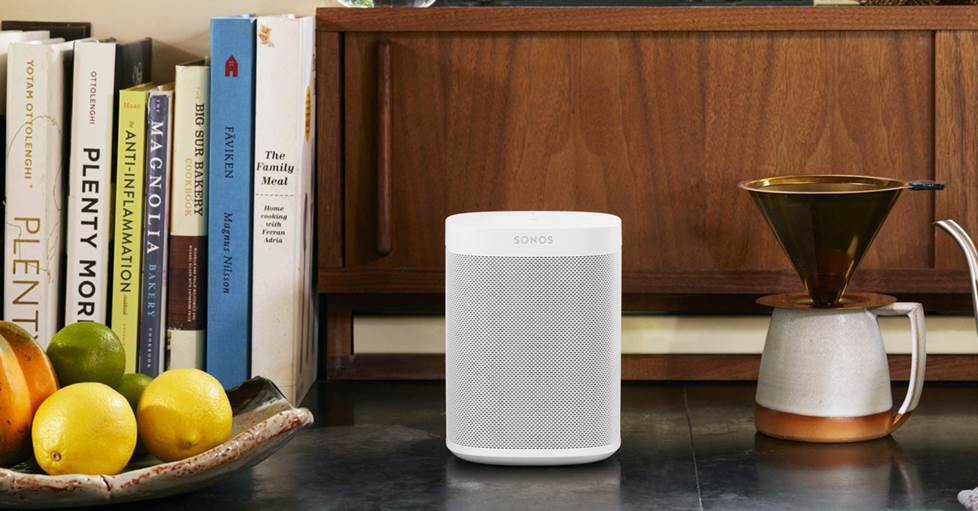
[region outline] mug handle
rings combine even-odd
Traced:
[[[872,309],[873,313],[878,316],[907,316],[910,321],[910,325],[912,341],[911,358],[911,369],[908,390],[905,398],[898,410],[894,414],[889,429],[890,433],[901,426],[917,406],[923,389],[926,361],[926,333],[923,309],[921,303],[907,302],[900,302]]]

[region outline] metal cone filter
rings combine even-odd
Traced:
[[[815,306],[830,307],[838,305],[854,272],[906,184],[900,181],[864,176],[827,175],[777,177],[741,182],[740,187],[750,192],[802,280]]]

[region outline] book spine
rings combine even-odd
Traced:
[[[6,174],[7,146],[7,132],[6,128],[8,119],[6,114],[7,92],[7,58],[12,43],[50,38],[48,31],[37,31],[19,32],[7,31],[0,33],[0,198],[5,199]],[[4,229],[0,229],[0,246],[6,247]],[[4,279],[0,279],[0,297],[4,296]],[[3,201],[0,201],[0,216],[4,215]]]
[[[303,129],[302,165],[307,171],[304,177],[303,205],[301,226],[305,229],[302,247],[302,261],[303,273],[300,278],[303,307],[298,312],[301,317],[299,328],[302,337],[297,357],[296,370],[296,388],[293,402],[301,402],[318,377],[319,343],[319,297],[315,256],[316,252],[316,199],[317,195],[315,163],[316,125],[316,68],[316,25],[313,19],[305,18],[301,26],[301,40],[304,46],[300,53],[303,57],[300,79],[305,95]]]
[[[138,352],[138,328],[140,309],[142,242],[142,211],[144,199],[144,172],[145,128],[147,91],[139,89],[120,90],[118,125],[114,225],[111,327],[122,341],[126,352],[126,372],[135,372]]]
[[[140,40],[117,44],[115,79],[116,90],[127,89],[143,83],[152,82],[152,41],[149,37]]]
[[[60,310],[59,289],[60,277],[62,189],[62,131],[64,127],[64,79],[63,54],[54,44],[13,44],[8,58],[7,121],[7,159],[5,179],[4,280],[4,318],[25,328],[44,348],[57,330]]]
[[[312,251],[309,227],[312,222],[308,201],[311,191],[312,165],[312,67],[313,63],[312,20],[281,17],[258,18],[258,41],[256,55],[256,89],[254,227],[253,241],[254,259],[253,285],[262,292],[252,294],[252,310],[262,312],[252,317],[252,369],[254,374],[270,378],[290,400],[300,400],[308,367],[306,363],[310,283],[308,279],[309,260]]]
[[[242,18],[215,18],[211,24],[211,84],[210,161],[214,163],[213,171],[208,174],[208,267],[206,357],[207,371],[219,379],[225,387],[231,387],[248,378],[250,357],[251,231],[255,34],[254,19]]]
[[[69,177],[65,317],[66,325],[81,321],[106,322],[108,301],[109,247],[112,133],[114,101],[115,43],[82,42],[75,46]]]
[[[47,39],[50,37],[48,30],[38,30],[36,31],[0,31],[0,117],[4,117],[6,112],[7,84],[7,56],[12,45],[19,42]],[[3,164],[3,158],[0,158],[0,164]]]
[[[148,143],[145,167],[145,187],[143,227],[143,265],[139,346],[139,373],[155,377],[162,371],[164,355],[163,347],[165,328],[166,280],[166,262],[167,258],[170,152],[170,103],[172,93],[153,93],[149,96],[147,108],[147,139]]]
[[[7,160],[10,156],[7,150],[8,144],[6,128],[7,124],[7,117],[5,111],[0,116],[0,151],[3,151],[0,155],[0,196],[4,200],[0,205],[0,213],[6,221],[5,213],[6,211],[6,186]],[[0,279],[0,297],[5,297],[6,267],[4,264],[4,278]],[[4,227],[0,232],[0,243],[4,248],[6,253],[11,253],[6,251],[6,228]],[[0,100],[5,110],[7,96],[5,90]],[[4,66],[4,72],[6,63],[5,55],[0,55],[4,60],[0,62],[0,66]],[[3,318],[10,318],[6,314],[5,306],[4,305]],[[9,259],[9,256],[4,256],[4,260]],[[7,79],[3,78],[5,84]]]
[[[173,156],[173,181],[171,212],[167,322],[168,368],[195,368],[204,369],[206,253],[207,219],[206,213],[208,157],[209,67],[203,65],[177,66],[176,71]]]

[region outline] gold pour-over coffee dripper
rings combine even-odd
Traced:
[[[757,302],[774,307],[762,355],[756,398],[755,423],[759,432],[778,438],[815,442],[850,442],[884,437],[900,426],[910,415],[918,403],[923,386],[926,358],[923,307],[918,303],[899,303],[892,297],[874,293],[844,294],[851,277],[903,189],[942,189],[942,185],[930,182],[906,182],[869,176],[813,175],[764,178],[740,183],[741,188],[749,191],[805,285],[807,295],[792,294],[763,297]],[[887,359],[877,317],[900,315],[909,317],[912,341],[911,372],[908,394],[898,408],[893,407]]]
[[[903,189],[940,189],[941,184],[921,181],[909,182],[866,176],[835,175],[773,177],[742,182],[739,187],[749,191],[804,284],[814,307],[831,307],[839,305],[848,284],[859,262],[876,235]]]

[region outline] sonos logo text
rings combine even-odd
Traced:
[[[523,236],[517,235],[513,237],[515,245],[553,245],[554,240],[552,235],[536,235],[532,236],[522,235]]]

